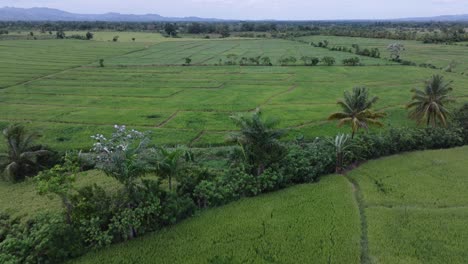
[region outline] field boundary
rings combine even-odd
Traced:
[[[351,185],[353,189],[354,198],[357,204],[360,217],[361,227],[361,264],[370,264],[372,263],[370,258],[369,251],[368,229],[367,220],[365,213],[365,206],[363,196],[359,184],[353,179],[346,175],[345,177]]]

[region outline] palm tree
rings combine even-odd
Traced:
[[[159,152],[160,156],[158,159],[157,170],[159,174],[163,177],[168,179],[169,189],[172,190],[172,181],[173,177],[177,177],[182,167],[182,163],[185,159],[185,161],[191,161],[192,157],[190,151],[186,150],[186,148],[178,147],[173,150],[171,150],[164,148],[160,148]]]
[[[407,105],[407,109],[411,109],[409,113],[410,118],[416,120],[418,124],[425,122],[427,127],[430,125],[434,127],[440,124],[447,127],[447,119],[450,113],[446,106],[455,100],[449,94],[452,90],[451,85],[452,81],[446,82],[443,76],[436,74],[426,81],[424,89],[412,89],[413,94],[412,101]]]
[[[229,138],[229,141],[239,144],[241,146],[243,153],[245,162],[250,166],[251,173],[257,176],[263,173],[264,170],[272,163],[281,159],[284,154],[283,148],[279,140],[287,132],[284,130],[274,128],[278,125],[278,121],[271,119],[262,119],[261,112],[258,108],[251,116],[245,115],[236,115],[231,117],[235,124],[240,128],[240,132],[232,133]]]
[[[334,147],[335,148],[336,160],[335,172],[339,174],[343,173],[343,168],[345,161],[346,156],[350,153],[348,149],[353,145],[351,141],[349,139],[349,135],[341,134],[339,134],[329,141]]]
[[[0,153],[0,169],[7,178],[13,181],[20,181],[26,176],[35,173],[40,166],[37,158],[46,155],[50,152],[39,148],[32,143],[40,136],[36,133],[28,133],[24,126],[16,124],[9,126],[3,130],[3,135],[6,140],[8,150],[4,153]]]
[[[352,138],[354,138],[355,133],[361,128],[368,129],[369,125],[384,126],[378,119],[385,117],[386,115],[385,113],[379,111],[375,112],[370,109],[377,101],[379,97],[373,97],[369,100],[369,92],[367,88],[363,87],[355,87],[351,93],[347,91],[344,92],[344,100],[340,100],[336,103],[341,106],[343,110],[342,112],[338,112],[331,114],[328,118],[328,120],[339,120],[338,126],[340,127],[347,123],[351,123],[352,133]]]

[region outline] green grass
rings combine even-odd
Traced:
[[[38,194],[35,187],[35,183],[33,179],[30,179],[23,182],[14,184],[0,180],[0,211],[8,213],[15,217],[21,217],[28,218],[33,217],[39,213],[54,212],[60,209],[61,205],[59,199],[53,195],[49,198],[48,196],[42,196]],[[109,190],[113,190],[119,186],[118,182],[98,171],[87,171],[89,172],[82,173],[77,177],[76,186],[78,188],[95,184],[102,186]]]
[[[468,154],[468,146],[449,150],[426,151],[406,154],[390,157],[367,163],[351,173],[350,177],[357,181],[362,191],[368,228],[370,258],[376,263],[465,263],[468,256],[468,233],[466,228],[468,216],[468,176],[466,162]]]
[[[429,63],[441,68],[446,68],[453,60],[457,65],[455,68],[455,72],[468,74],[468,51],[466,46],[456,45],[432,44],[427,44],[417,41],[407,41],[384,39],[363,38],[353,37],[323,36],[312,36],[308,37],[302,37],[298,39],[317,43],[328,39],[330,47],[337,46],[345,46],[349,48],[354,44],[359,44],[361,49],[368,48],[379,48],[383,58],[389,58],[390,55],[387,49],[388,45],[396,42],[404,44],[406,50],[402,54],[402,59],[412,61],[418,64]]]
[[[230,53],[246,56],[263,55],[271,57],[274,61],[283,55],[303,56],[308,55],[320,57],[330,55],[340,59],[354,55],[341,52],[335,52],[292,41],[273,39],[229,39],[217,40],[166,39],[155,33],[143,33],[121,32],[122,41],[116,43],[104,41],[54,40],[32,40],[0,41],[0,111],[0,128],[15,122],[24,122],[44,135],[40,142],[58,149],[89,149],[91,145],[90,136],[96,133],[109,133],[114,124],[125,124],[137,129],[153,131],[155,144],[191,144],[195,146],[205,146],[223,144],[225,135],[235,128],[229,117],[234,113],[251,111],[259,107],[263,109],[265,115],[280,119],[282,128],[290,129],[289,139],[303,133],[307,140],[317,136],[332,135],[347,128],[337,129],[335,123],[325,121],[328,115],[338,109],[335,103],[342,96],[343,92],[359,85],[367,86],[372,94],[381,97],[376,108],[383,109],[390,115],[383,122],[388,126],[415,126],[407,118],[404,106],[411,97],[410,89],[422,86],[423,81],[439,71],[417,67],[406,67],[398,65],[376,65],[390,63],[382,59],[363,58],[364,67],[323,66],[311,67],[268,67],[212,66],[221,58]],[[458,104],[468,100],[468,77],[455,73],[444,73],[447,79],[454,81],[454,95],[458,97]],[[192,58],[194,64],[206,64],[207,66],[178,67],[188,55]],[[123,40],[133,35],[141,34],[141,42],[131,43]],[[97,39],[111,37],[117,32],[96,32]],[[97,60],[104,57],[106,68],[97,67]],[[460,46],[447,46],[457,53]],[[358,38],[364,45],[371,40]],[[418,53],[407,49],[406,54]]]
[[[75,40],[21,40],[9,41],[0,41],[0,88],[8,87],[20,83],[33,80],[37,78],[94,62],[101,58],[105,59],[117,55],[127,53],[131,51],[141,49],[144,45],[137,43],[110,43]]]
[[[355,57],[356,55],[316,48],[305,44],[287,40],[273,39],[219,39],[217,40],[202,40],[190,41],[186,40],[166,42],[162,42],[142,51],[115,58],[109,61],[113,65],[180,65],[186,62],[184,58],[188,57],[192,59],[192,65],[211,65],[218,64],[220,59],[224,62],[227,54],[236,54],[239,58],[244,57],[248,57],[265,56],[269,57],[274,65],[279,65],[277,61],[283,56],[294,56],[297,60],[296,65],[303,65],[303,62],[299,60],[302,56],[314,56],[320,58],[324,56],[331,56],[335,58],[338,65],[341,65],[341,61],[346,58]],[[358,56],[365,65],[378,65],[395,64],[392,62],[368,57]]]
[[[152,130],[155,135],[155,143],[184,144],[192,143],[198,146],[224,143],[224,135],[235,128],[229,117],[234,113],[251,111],[260,106],[265,114],[281,120],[280,127],[292,129],[293,136],[302,132],[309,139],[322,135],[332,135],[337,132],[336,123],[324,121],[330,113],[339,110],[334,102],[342,96],[344,90],[349,90],[358,85],[368,86],[372,94],[380,97],[377,108],[386,110],[389,115],[383,122],[388,126],[414,126],[413,122],[408,120],[404,106],[411,97],[410,88],[422,86],[423,81],[436,71],[417,67],[390,66],[368,67],[248,67],[230,66],[190,67],[173,66],[169,67],[106,67],[102,68],[82,67],[44,77],[38,80],[0,90],[0,127],[13,122],[28,122],[30,126],[44,132],[42,142],[59,149],[76,148],[90,149],[91,143],[90,136],[96,133],[108,133],[114,124],[124,124],[142,130]],[[468,93],[468,78],[455,74],[445,73],[446,78],[454,81],[454,95],[459,96],[459,103],[466,101]]]
[[[312,260],[316,263],[360,263],[360,233],[359,218],[353,197],[351,185],[342,177],[338,176],[325,177],[320,183],[293,187],[283,191],[242,200],[223,207],[208,210],[175,226],[131,242],[114,246],[109,249],[87,255],[75,263],[247,263],[308,263]],[[220,262],[210,262],[217,258]]]

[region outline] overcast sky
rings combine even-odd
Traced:
[[[431,16],[451,14],[468,14],[468,0],[318,0],[194,0],[0,0],[0,6],[27,7],[50,7],[76,13],[97,13],[114,12],[139,14],[154,13],[166,16],[178,17],[191,16],[239,19],[289,19],[298,20],[321,19],[377,19],[410,17]]]

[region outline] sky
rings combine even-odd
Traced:
[[[332,19],[379,19],[413,17],[459,14],[468,14],[468,0],[331,0],[206,0],[0,0],[0,7],[6,6],[15,7],[44,7],[55,8],[75,13],[92,14],[111,12],[116,12],[130,14],[140,14],[153,13],[168,17],[176,17],[195,16],[209,18],[238,19],[253,19],[315,20]]]

